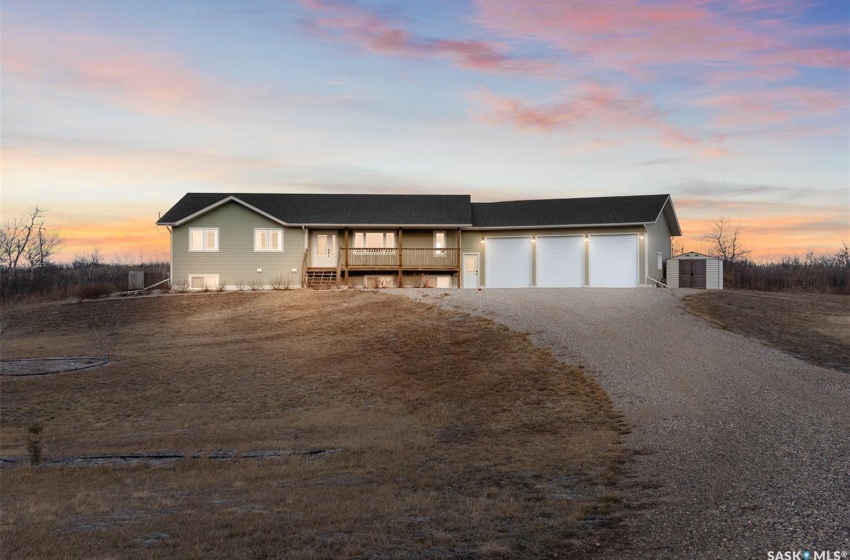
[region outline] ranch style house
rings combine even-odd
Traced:
[[[652,286],[664,281],[667,261],[671,256],[671,237],[682,234],[669,194],[474,203],[469,195],[415,195],[188,193],[160,218],[156,225],[167,226],[171,236],[171,284],[198,289],[285,285],[295,287],[361,286],[370,287],[407,286],[450,288],[610,287]]]

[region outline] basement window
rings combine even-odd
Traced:
[[[205,274],[189,274],[189,290],[217,289],[219,282],[219,275]]]
[[[219,249],[219,228],[189,228],[189,251],[194,252],[217,252]]]
[[[254,252],[279,252],[283,251],[283,229],[260,229],[254,228]]]

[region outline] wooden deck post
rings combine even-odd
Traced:
[[[349,269],[348,271],[349,263],[349,228],[345,227],[344,234],[345,242],[344,249],[345,259],[344,257],[345,264],[344,273],[345,285],[348,286],[349,274]]]
[[[403,229],[399,227],[398,232],[398,280],[397,285],[399,288],[402,287],[403,268]]]
[[[456,242],[457,250],[456,258],[457,272],[458,275],[457,280],[457,287],[462,289],[462,272],[463,268],[462,247],[461,239],[462,231],[459,227],[457,233],[457,244]]]

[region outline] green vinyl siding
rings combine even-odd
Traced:
[[[665,277],[663,269],[664,264],[671,256],[671,240],[670,229],[665,215],[662,213],[656,222],[646,226],[648,251],[647,258],[647,276],[655,280],[660,281]],[[662,269],[658,269],[657,265],[659,251],[662,255]]]
[[[235,202],[230,202],[172,230],[172,274],[174,283],[188,282],[189,275],[201,274],[218,275],[220,284],[233,286],[239,281],[246,283],[260,278],[268,286],[272,278],[290,276],[293,286],[300,285],[304,252],[304,235],[301,228],[287,228]],[[215,252],[189,252],[189,230],[194,228],[219,228],[219,250]],[[283,252],[272,251],[254,252],[254,228],[283,229]],[[259,274],[256,269],[263,269]]]

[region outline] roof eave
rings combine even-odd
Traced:
[[[672,198],[668,195],[655,221],[657,222],[660,217],[669,209],[670,216],[667,217],[668,225],[670,230],[671,236],[682,236],[682,231],[672,202]],[[672,215],[672,222],[670,219],[669,219]]]
[[[285,226],[292,225],[247,203],[240,199],[231,195],[208,206],[192,214],[174,222],[167,223],[163,222],[157,222],[158,225],[163,225],[180,226],[201,216],[229,202],[236,202],[253,211],[275,222]]]
[[[631,222],[629,223],[604,223],[582,224],[541,225],[536,225],[532,224],[528,225],[496,226],[476,226],[467,228],[470,230],[490,230],[494,229],[503,230],[534,229],[574,229],[600,227],[617,227],[640,226],[645,226],[648,222]]]

